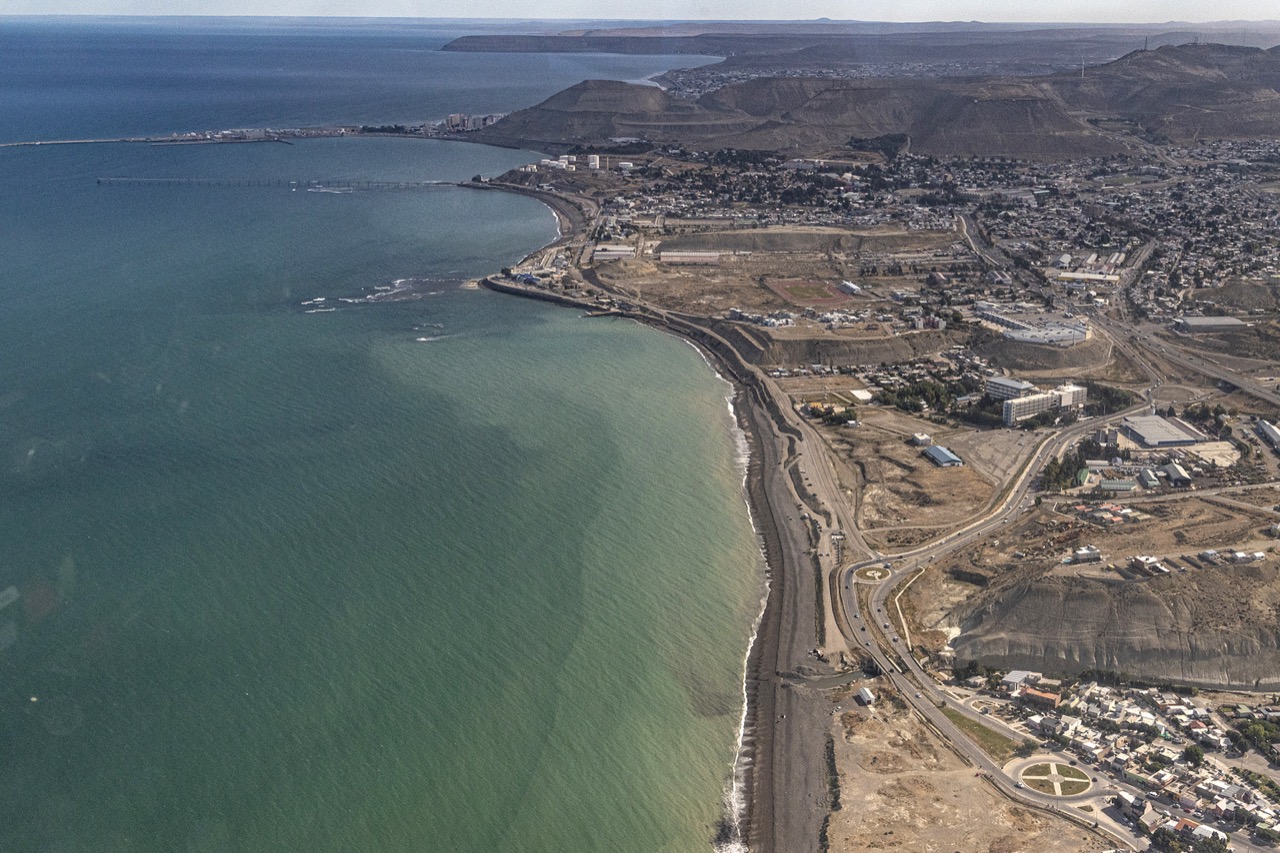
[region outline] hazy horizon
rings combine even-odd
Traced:
[[[12,0],[0,17],[142,17],[175,18],[197,17],[402,19],[530,22],[545,21],[617,23],[824,23],[1118,25],[1191,25],[1280,23],[1271,0],[1231,0],[1214,6],[1214,18],[1197,17],[1205,6],[1188,0],[1148,0],[1119,7],[1103,0],[1040,4],[1029,8],[1019,0],[908,0],[904,2],[870,0],[860,6],[858,17],[847,17],[847,5],[833,0],[804,0],[800,5],[805,11],[794,18],[776,18],[776,6],[763,0],[692,0],[686,3],[660,2],[647,7],[656,14],[644,17],[631,16],[632,4],[576,0],[493,0],[491,15],[467,14],[473,6],[465,0],[375,0],[356,9],[346,0],[104,0]]]

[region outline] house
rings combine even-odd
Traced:
[[[1122,814],[1134,820],[1140,820],[1150,809],[1150,804],[1144,797],[1138,796],[1125,791],[1120,791],[1115,798],[1115,804]]]
[[[1048,710],[1056,709],[1062,700],[1060,694],[1048,691],[1044,691],[1028,686],[1024,686],[1018,696],[1025,704]]]

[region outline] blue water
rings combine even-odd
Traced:
[[[0,658],[0,849],[29,851],[704,850],[721,812],[741,708],[742,657],[760,592],[759,556],[740,495],[741,459],[726,401],[728,389],[684,342],[634,325],[464,288],[461,281],[510,263],[555,236],[551,213],[530,198],[452,188],[327,194],[243,185],[245,179],[453,180],[505,171],[536,155],[442,142],[368,139],[187,147],[115,145],[0,149],[0,237]],[[380,122],[519,107],[587,76],[643,77],[685,58],[518,58],[434,53],[416,28],[0,22],[0,132],[8,139],[348,121]],[[232,186],[98,185],[98,176],[234,178]],[[404,278],[418,281],[417,299],[387,304],[348,303]]]
[[[79,138],[90,132],[107,137],[235,128],[438,121],[455,112],[482,114],[513,111],[534,104],[584,79],[642,79],[672,67],[689,67],[711,61],[712,57],[451,53],[438,48],[470,29],[399,21],[387,24],[318,22],[283,19],[271,23],[188,19],[50,24],[43,20],[0,20],[0,91],[4,108],[0,141]]]

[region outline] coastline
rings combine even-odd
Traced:
[[[709,320],[609,298],[605,303],[490,275],[476,282],[486,289],[598,314],[626,317],[681,338],[699,350],[711,369],[733,386],[732,409],[748,451],[743,498],[764,559],[766,592],[745,659],[744,690],[745,701],[724,819],[709,844],[720,853],[788,853],[821,845],[832,804],[826,779],[825,740],[830,723],[829,706],[802,683],[813,671],[810,651],[819,645],[812,615],[819,595],[810,554],[818,544],[794,493],[789,470],[803,444],[804,436],[786,417],[765,378]],[[518,194],[538,200],[554,212],[560,230],[556,238],[520,259],[523,264],[550,250],[583,241],[596,211],[592,200],[502,182],[467,182],[459,186]],[[603,291],[595,277],[586,274],[584,283]]]
[[[814,646],[811,616],[815,591],[806,588],[812,567],[799,565],[811,543],[801,523],[786,524],[793,502],[784,469],[802,435],[787,421],[753,367],[721,335],[692,319],[627,307],[613,312],[685,339],[701,352],[713,370],[733,386],[733,414],[749,448],[743,494],[765,563],[767,592],[746,657],[744,680],[745,704],[731,785],[740,786],[741,814],[726,815],[727,823],[711,841],[718,850],[744,849],[761,853],[808,849],[818,840],[827,809],[822,750],[828,720],[816,704],[789,684],[784,674],[802,665],[806,651]],[[601,306],[583,299],[487,277],[478,283],[489,290],[589,311]],[[525,190],[524,194],[546,201],[544,193]],[[578,235],[570,232],[548,245],[567,241]]]

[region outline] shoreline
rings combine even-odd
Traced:
[[[802,612],[813,591],[804,596],[802,587],[813,572],[800,564],[809,542],[806,532],[782,519],[791,502],[783,467],[800,435],[787,421],[753,367],[725,340],[713,330],[689,319],[625,307],[614,312],[685,340],[699,350],[713,370],[733,386],[733,414],[748,449],[743,495],[764,561],[767,591],[745,659],[744,686],[745,703],[731,785],[741,785],[742,813],[732,816],[737,832],[725,833],[726,826],[709,842],[717,850],[747,849],[753,853],[807,849],[817,842],[827,807],[815,800],[815,792],[826,792],[821,767],[825,717],[811,713],[817,706],[788,685],[782,673],[793,670],[813,642],[805,642],[801,632],[813,621]],[[563,294],[494,279],[491,275],[479,281],[485,289],[586,311],[598,310],[599,304]],[[530,191],[523,193],[543,200],[544,193]],[[573,239],[571,233],[554,242]],[[807,794],[794,792],[801,785]]]

